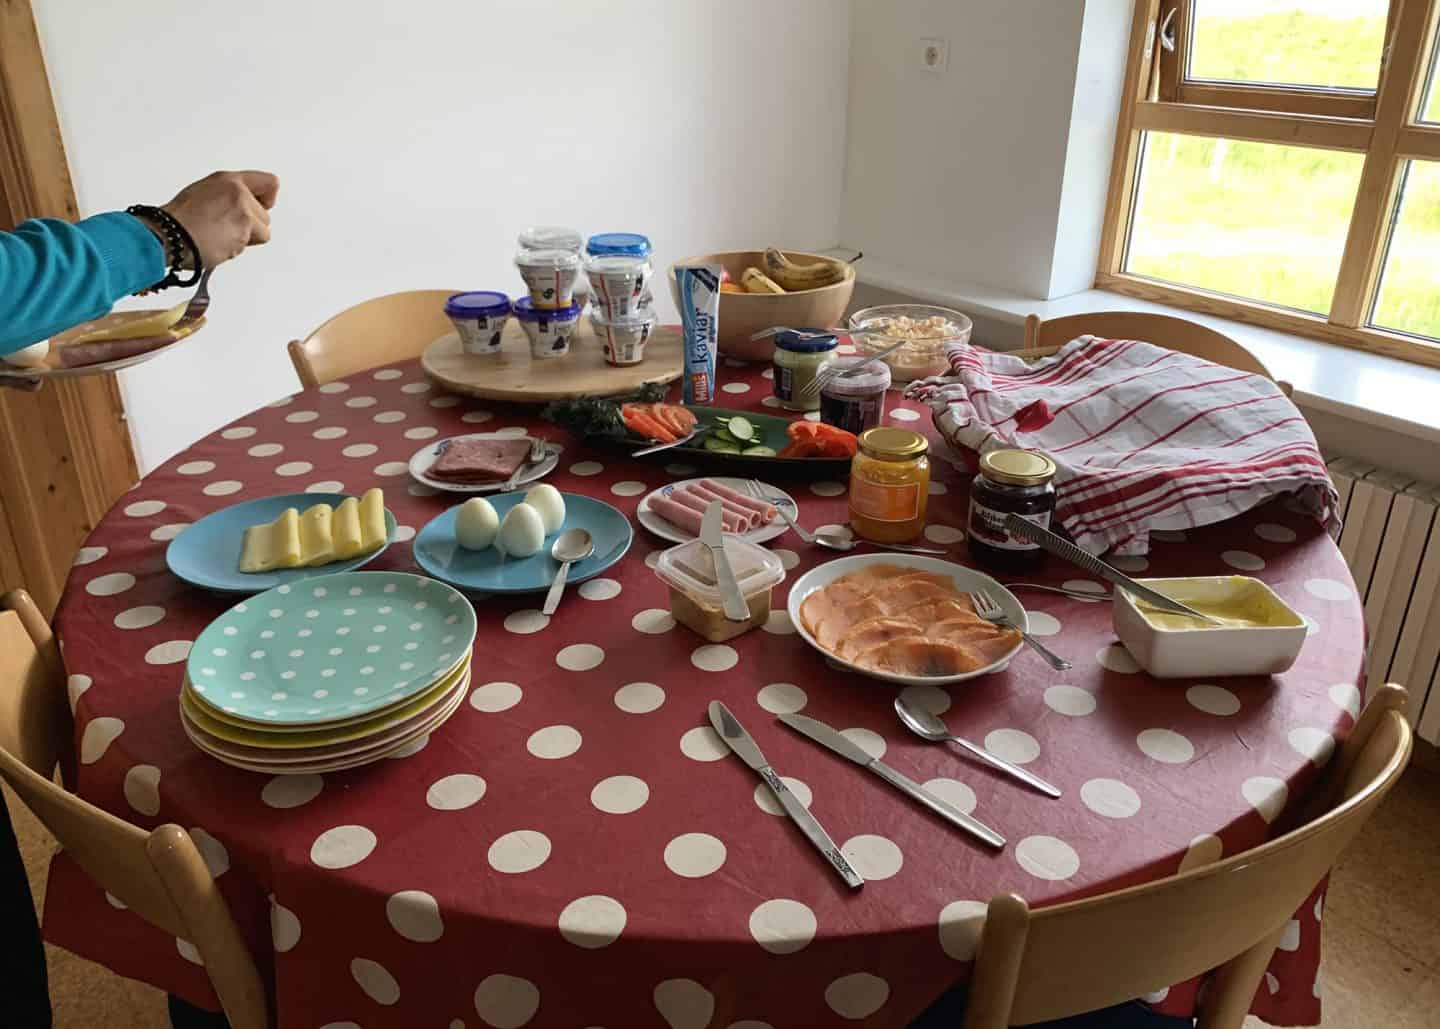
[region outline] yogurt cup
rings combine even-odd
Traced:
[[[572,306],[577,277],[580,273],[580,258],[574,252],[559,249],[529,250],[522,249],[515,256],[515,263],[529,291],[529,299],[535,308],[562,309]]]
[[[647,288],[652,276],[653,268],[649,259],[630,255],[588,255],[583,263],[591,288],[591,299],[595,307],[608,318],[627,317],[637,314],[649,296]]]
[[[517,236],[517,243],[520,250],[564,250],[580,255],[584,242],[581,232],[564,226],[539,225],[528,227]]]
[[[607,364],[618,366],[641,364],[644,358],[644,348],[652,334],[658,319],[653,311],[647,310],[633,315],[608,318],[599,310],[593,310],[590,317],[592,327],[596,336],[600,340]]]
[[[567,354],[580,318],[581,310],[579,304],[572,304],[558,309],[538,306],[529,298],[519,298],[513,305],[514,314],[525,330],[530,342],[532,360],[541,360],[563,357]]]
[[[452,295],[445,303],[445,311],[455,326],[465,352],[472,355],[488,356],[500,353],[503,329],[511,313],[511,303],[504,293],[493,291],[471,291]]]
[[[650,240],[642,234],[621,232],[592,235],[586,243],[586,254],[594,256],[626,256],[640,258],[648,258],[652,251]]]

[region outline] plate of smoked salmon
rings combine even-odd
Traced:
[[[906,685],[940,685],[962,681],[1004,669],[1022,642],[1019,632],[979,619],[967,594],[981,588],[995,597],[1012,624],[1028,630],[1028,619],[1022,604],[996,580],[971,569],[936,558],[894,554],[853,556],[822,564],[795,581],[789,594],[788,613],[800,636],[833,664],[868,676]]]

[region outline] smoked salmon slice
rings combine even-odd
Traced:
[[[853,661],[857,666],[911,676],[942,676],[962,674],[979,669],[990,662],[966,644],[933,639],[923,636],[906,636],[893,639],[863,651]]]

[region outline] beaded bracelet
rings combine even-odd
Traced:
[[[162,235],[169,269],[165,277],[146,291],[156,291],[174,286],[187,287],[196,284],[204,270],[198,248],[191,235],[178,220],[162,208],[138,204],[127,208],[126,213],[147,220],[155,226]],[[177,270],[184,265],[187,252],[189,257],[190,278],[181,280]]]

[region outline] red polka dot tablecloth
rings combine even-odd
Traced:
[[[1149,558],[1124,561],[1127,570],[1170,576],[1238,570],[1264,578],[1314,627],[1296,667],[1277,678],[1158,682],[1141,673],[1111,632],[1109,605],[1023,590],[1034,630],[1076,667],[1059,674],[1024,649],[1005,672],[948,689],[910,690],[961,734],[1057,783],[1065,796],[1052,801],[903,730],[891,711],[894,687],[832,670],[798,638],[783,611],[788,581],[831,556],[786,534],[772,544],[789,571],[766,626],[723,645],[709,645],[673,621],[652,564],[666,544],[639,528],[632,551],[602,576],[571,590],[554,618],[538,613],[541,596],[474,598],[479,624],[469,698],[444,726],[395,757],[356,772],[271,778],[219,765],[186,741],[176,696],[191,641],[234,601],[189,587],[166,571],[164,548],[191,521],[235,501],[301,489],[356,492],[381,485],[402,528],[374,569],[415,571],[408,540],[454,501],[408,479],[406,461],[427,440],[471,431],[536,432],[565,447],[552,484],[609,501],[632,518],[644,492],[696,472],[679,461],[638,462],[589,446],[524,410],[484,405],[437,391],[412,362],[370,371],[274,403],[208,437],[150,475],[112,509],[80,551],[57,616],[76,719],[75,790],[142,827],[175,821],[191,830],[266,975],[279,1026],[335,1029],[430,1026],[784,1029],[830,1025],[902,1027],[968,974],[986,899],[1009,890],[1040,906],[1148,881],[1240,851],[1269,838],[1303,797],[1359,710],[1364,619],[1339,551],[1317,525],[1279,501],[1222,526],[1160,536]],[[59,855],[52,868],[44,925],[52,942],[201,1004],[215,1003],[194,948],[146,926]],[[724,700],[868,881],[862,890],[846,889],[705,721],[710,700]],[[1009,838],[999,853],[974,844],[872,776],[780,726],[775,715],[797,710],[823,720]],[[1253,1010],[1272,1023],[1318,1022],[1319,892],[1288,927]],[[926,537],[965,564],[966,477],[937,460]],[[809,527],[846,522],[844,482],[786,483]],[[723,401],[739,408],[768,409],[768,371],[722,365]],[[1147,999],[1176,1014],[1194,1010],[1195,982]],[[891,395],[891,423],[928,429],[928,413]],[[1046,581],[1074,580],[1075,571],[1051,562]]]

